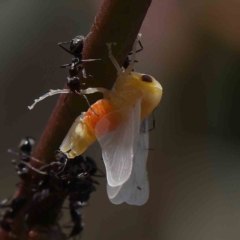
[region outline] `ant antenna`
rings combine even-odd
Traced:
[[[35,168],[29,164],[23,161],[20,162],[25,165],[32,170],[42,175],[48,175],[48,173],[46,172],[41,171],[36,168]]]
[[[25,153],[23,153],[23,155],[28,157],[34,161],[41,164],[45,164],[43,162]],[[11,149],[8,149],[7,152],[11,154],[13,154],[18,156],[21,155],[17,152]]]

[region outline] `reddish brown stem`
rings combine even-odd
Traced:
[[[151,0],[104,0],[102,3],[90,32],[85,41],[83,52],[83,59],[100,59],[102,60],[83,64],[87,74],[93,76],[85,79],[80,75],[79,78],[87,84],[96,87],[105,87],[109,89],[112,87],[116,78],[116,71],[108,57],[108,53],[106,43],[111,42],[116,42],[117,44],[113,50],[113,54],[121,66],[131,50],[132,46],[151,3]],[[82,111],[86,110],[87,106],[83,98],[73,94],[70,94],[65,104],[66,95],[60,96],[51,116],[44,131],[37,147],[33,155],[36,158],[43,160],[48,163],[54,160],[54,153],[59,147],[62,141],[73,122],[74,118],[78,116]],[[27,183],[23,182],[22,186],[16,195],[27,195],[30,201],[32,195],[26,192],[26,187]],[[25,221],[18,217],[13,224],[20,227],[16,228],[15,234],[18,235],[18,232],[21,228],[21,221]],[[98,96],[89,96],[90,103],[96,100]],[[0,232],[0,239],[4,240],[8,239],[4,234]],[[73,116],[69,116],[69,113],[66,107],[66,103],[71,110]],[[24,239],[21,233],[20,235],[22,240],[27,239],[27,235]],[[33,161],[32,165],[36,165]]]

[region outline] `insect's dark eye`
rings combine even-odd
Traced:
[[[148,75],[143,75],[142,77],[142,81],[147,82],[152,82],[152,77],[151,77]]]

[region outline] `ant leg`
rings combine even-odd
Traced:
[[[127,76],[132,72],[136,56],[136,50],[137,40],[135,40],[133,47],[133,51],[130,63],[128,67],[123,74],[123,77],[126,77]]]
[[[140,47],[141,48],[136,51],[137,53],[142,51],[143,50],[143,46],[140,40],[138,42],[140,46]]]
[[[61,68],[67,68],[72,66],[72,63],[68,63],[70,64],[64,64],[59,67]]]
[[[155,119],[154,112],[156,108],[155,108],[152,113],[152,117],[153,119],[152,124],[152,128],[149,129],[149,132],[155,129]]]
[[[75,91],[77,94],[84,97],[89,107],[94,113],[95,114],[98,116],[99,116],[94,110],[91,106],[85,94],[82,94],[76,91]]]
[[[140,37],[141,39],[142,34],[139,33],[137,36],[137,37],[133,45],[133,50],[131,51],[133,51],[130,64],[129,65],[127,69],[125,70],[123,78],[124,77],[128,75],[132,72],[135,60],[136,60],[136,54],[137,42],[138,44]]]
[[[58,169],[58,168],[62,166],[63,164],[59,162],[52,162],[48,164],[41,167],[42,168],[36,169],[40,171],[40,172],[44,172],[48,174],[47,171],[55,171],[57,167],[57,171]],[[67,164],[67,161],[66,162]]]
[[[58,43],[59,48],[60,47],[65,51],[72,55],[74,55],[71,51],[64,47],[63,44],[67,44],[71,42],[72,41],[68,41],[66,42],[62,42]]]
[[[18,173],[19,169],[18,164],[17,163],[15,159],[14,159],[11,161],[14,166],[15,169]]]
[[[138,41],[139,45],[140,45],[140,49],[136,50],[136,53],[140,52],[144,49],[143,48],[141,41]],[[127,55],[132,55],[133,52],[132,51]]]
[[[79,65],[81,65],[82,68],[82,63],[86,62],[90,62],[102,60],[100,59],[83,59],[85,60],[77,58],[73,58],[72,61],[72,63],[70,64],[65,64],[61,66],[62,68],[70,66],[74,68],[78,66]]]
[[[82,58],[81,62],[87,62],[98,61],[102,59],[85,59],[83,60]]]
[[[70,41],[67,41],[63,42],[59,42],[58,45],[68,44],[72,42]]]
[[[108,42],[107,44],[109,52],[109,57],[112,61],[117,70],[119,77],[124,78],[128,76],[132,71],[133,70],[134,62],[136,58],[136,47],[137,43],[139,40],[141,36],[141,34],[138,34],[138,35],[133,45],[133,49],[132,52],[133,50],[131,61],[129,64],[129,65],[125,71],[123,72],[121,72],[121,69],[116,60],[112,54],[111,47],[111,43],[109,44]]]
[[[48,173],[46,172],[41,171],[33,167],[29,164],[23,161],[20,162],[25,165],[29,168],[35,172],[40,174],[43,175],[48,175]]]
[[[101,174],[100,175],[96,174],[95,174],[91,176],[98,177],[106,177],[105,173],[99,169],[98,170]]]

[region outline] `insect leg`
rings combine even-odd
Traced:
[[[72,55],[74,55],[71,51],[64,47],[63,44],[67,44],[71,42],[72,41],[68,41],[66,42],[62,42],[58,43],[59,48],[60,47],[65,51]]]
[[[139,46],[140,44],[140,49],[136,50],[136,53],[140,52],[144,49],[143,48],[141,41],[138,41]],[[133,52],[132,51],[127,55],[132,55]]]
[[[74,63],[74,67],[76,67],[76,65],[81,64],[83,62],[89,62],[101,60],[102,59],[88,59],[84,60],[80,60],[82,61],[78,60],[78,61]],[[70,64],[64,64],[59,67],[61,68],[67,68],[72,66],[72,63],[68,63]]]
[[[65,68],[73,66],[72,65],[72,63],[68,63],[70,64],[64,64],[59,67],[61,68]]]
[[[143,46],[140,40],[138,42],[140,46],[140,47],[141,48],[136,51],[137,53],[142,51],[143,50]]]
[[[152,113],[152,119],[153,117],[152,124],[152,128],[149,129],[149,132],[155,129],[155,114],[154,116],[155,108]]]
[[[37,103],[41,101],[50,96],[52,96],[58,94],[65,94],[70,92],[70,90],[68,89],[59,89],[55,90],[51,90],[47,93],[43,95],[37,99],[35,99],[33,104],[30,106],[27,107],[31,110],[32,110]]]
[[[115,67],[117,71],[118,75],[122,74],[122,70],[118,63],[114,57],[112,53],[112,47],[111,49],[112,43],[106,43],[106,44],[108,48],[108,54],[110,59]]]
[[[13,164],[16,171],[17,171],[18,173],[19,169],[18,165],[15,159],[11,160],[12,163]]]
[[[72,42],[70,41],[67,41],[63,42],[59,42],[58,45],[68,44]]]
[[[86,101],[89,107],[94,113],[95,114],[98,116],[99,116],[94,110],[91,106],[85,94],[82,94],[76,91],[75,91],[77,94],[85,98]]]
[[[87,62],[98,61],[102,59],[87,59],[83,60],[82,58],[81,62]]]
[[[33,167],[29,164],[23,161],[20,162],[25,165],[29,168],[35,172],[40,174],[43,175],[48,175],[48,173],[46,172],[41,171]]]
[[[131,61],[128,67],[122,75],[122,77],[126,77],[127,76],[132,72],[134,64],[136,57],[136,47],[140,37],[142,36],[139,34],[138,35],[133,45],[133,50],[131,51],[133,51],[131,59]]]

